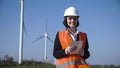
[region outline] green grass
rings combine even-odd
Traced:
[[[22,65],[18,66],[20,65],[16,66],[6,66],[0,67],[1,68],[55,68],[55,65],[42,63],[41,64],[37,64],[27,65]]]
[[[40,64],[38,65],[31,65],[27,66],[29,65],[19,66],[10,66],[0,67],[1,68],[55,68],[55,65],[47,64]],[[104,65],[106,66],[96,65],[91,65],[91,68],[120,68],[120,66],[116,66],[110,65],[111,66]]]
[[[27,66],[29,65],[25,66],[26,65],[22,66],[10,66],[0,67],[1,68],[55,68],[55,66],[54,65],[46,64],[48,65],[42,64],[40,65],[31,65]]]
[[[120,66],[108,65],[91,65],[91,68],[120,68]]]

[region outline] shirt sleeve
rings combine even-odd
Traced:
[[[56,37],[54,41],[54,44],[53,55],[56,59],[60,59],[66,56],[69,56],[65,53],[65,49],[62,49],[62,48],[58,35],[59,32],[57,32]]]
[[[86,37],[86,44],[84,50],[84,55],[82,56],[85,60],[86,59],[90,56],[90,54],[88,50],[89,47],[88,40]]]

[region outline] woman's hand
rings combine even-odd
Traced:
[[[66,55],[67,54],[70,54],[71,50],[71,47],[69,45],[65,50]]]
[[[68,46],[65,50],[66,54],[78,54],[82,56],[84,55],[84,49],[82,47],[81,49],[76,51],[75,49],[78,49],[76,47],[72,46]]]

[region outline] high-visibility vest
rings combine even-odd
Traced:
[[[90,68],[90,67],[80,55],[76,54],[75,55],[71,55],[64,57],[60,59],[56,59],[56,68]],[[64,31],[60,31],[58,37],[59,35],[59,39],[63,50],[64,49],[66,48],[72,43],[72,39],[69,34],[67,30],[62,30]],[[82,42],[82,48],[86,47],[85,46],[86,37],[87,37],[85,33],[80,32],[79,35],[79,40],[83,41]]]

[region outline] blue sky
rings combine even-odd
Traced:
[[[65,28],[62,23],[63,21],[63,16],[64,10],[70,6],[72,6],[76,7],[79,11],[80,17],[79,19],[80,25],[78,28],[80,31],[85,32],[86,32],[88,36],[89,46],[89,50],[91,54],[91,55],[87,61],[90,64],[109,64],[120,65],[120,39],[120,13],[120,1],[118,0],[86,0],[88,1],[82,0],[57,0],[59,1],[53,0],[24,0],[24,21],[27,33],[24,33],[24,37],[23,54],[23,59],[32,59],[40,61],[42,61],[44,57],[44,38],[41,39],[33,43],[33,39],[34,40],[43,35],[45,30],[45,24],[47,21],[47,30],[50,38],[54,40],[57,31],[65,29]],[[19,45],[20,17],[20,1],[18,0],[0,0],[0,57],[2,58],[7,54],[14,57],[16,61],[17,60],[18,62]],[[48,40],[47,51],[47,56],[48,61],[53,61],[54,59],[52,55],[53,45],[53,43]]]

